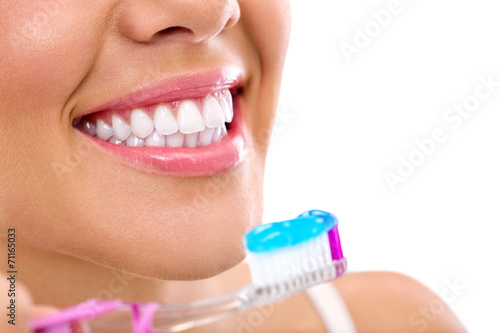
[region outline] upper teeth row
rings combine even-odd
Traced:
[[[145,109],[139,108],[132,110],[130,116],[130,124],[116,114],[112,115],[110,125],[101,119],[97,118],[95,125],[88,121],[83,120],[83,130],[90,135],[96,136],[100,139],[119,144],[128,140],[137,139],[132,141],[142,140],[154,136],[160,138],[164,136],[170,137],[176,135],[188,135],[192,136],[201,132],[219,132],[225,135],[225,123],[231,123],[234,114],[232,97],[228,89],[208,96],[201,102],[201,111],[195,100],[184,100],[179,102],[177,109],[177,114],[175,117],[171,106],[166,104],[161,104],[155,107],[154,111],[153,120],[148,114]]]

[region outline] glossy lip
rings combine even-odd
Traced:
[[[204,147],[190,148],[150,147],[132,147],[117,145],[95,138],[76,130],[81,135],[100,151],[124,164],[143,171],[179,177],[192,177],[211,176],[236,167],[243,161],[245,154],[246,134],[242,111],[242,95],[233,94],[234,115],[233,120],[229,125],[227,136],[220,141]],[[150,85],[146,88],[128,95],[123,98],[116,100],[83,113],[79,117],[97,112],[130,109],[144,106],[183,99],[204,97],[219,90],[237,88],[242,79],[241,71],[234,68],[228,67],[213,71],[175,78]]]
[[[157,104],[192,98],[198,98],[207,96],[212,93],[225,89],[231,89],[240,86],[243,78],[242,70],[237,67],[228,66],[209,71],[181,75],[154,83],[146,85],[136,91],[116,100],[104,104],[78,114],[73,118],[82,117],[94,113],[103,111],[126,110]]]

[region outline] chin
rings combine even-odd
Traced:
[[[231,268],[241,262],[246,257],[242,240],[245,233],[262,222],[262,184],[263,166],[249,160],[231,172],[211,177],[182,180],[184,186],[175,185],[176,195],[166,194],[161,196],[145,193],[127,205],[120,204],[126,198],[114,196],[111,203],[107,201],[105,207],[99,207],[100,198],[79,202],[69,211],[82,218],[74,223],[73,235],[77,229],[79,237],[68,238],[61,235],[53,235],[53,240],[59,242],[58,247],[68,254],[117,270],[122,270],[134,275],[163,280],[193,280],[211,277]],[[161,192],[165,192],[166,185],[157,178],[156,183]],[[155,188],[152,184],[148,189]],[[89,192],[85,197],[91,197]]]

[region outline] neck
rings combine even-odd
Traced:
[[[106,300],[117,299],[140,302],[176,303],[193,301],[216,296],[236,289],[242,286],[245,282],[249,282],[248,273],[244,265],[240,265],[220,275],[209,279],[194,281],[166,281],[148,278],[128,273],[119,269],[106,267],[70,256],[62,254],[31,247],[27,244],[23,244],[23,250],[19,257],[20,268],[19,275],[22,282],[26,284],[32,294],[35,303],[49,305],[62,308],[76,304],[92,298],[97,298]]]

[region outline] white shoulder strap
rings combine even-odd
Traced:
[[[333,283],[325,283],[313,287],[307,290],[308,295],[322,318],[325,325],[329,333],[356,333],[356,329],[349,312],[345,304],[340,295],[332,284]]]

